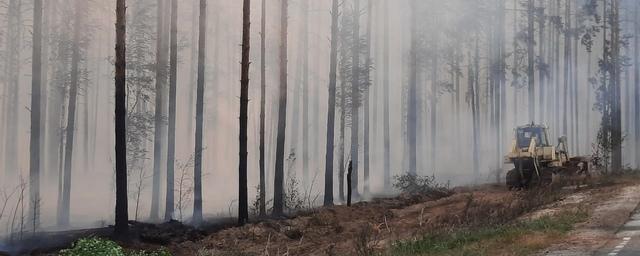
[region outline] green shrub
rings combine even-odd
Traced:
[[[125,251],[123,248],[113,241],[94,237],[89,238],[84,238],[77,241],[73,244],[72,248],[61,250],[59,255],[64,256],[172,256],[166,249],[161,249],[154,251]]]
[[[60,256],[90,256],[88,255],[97,256],[125,256],[124,250],[116,243],[112,241],[99,238],[84,238],[77,241],[73,244],[72,248],[60,251]]]

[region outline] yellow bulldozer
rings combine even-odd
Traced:
[[[544,186],[552,183],[559,178],[566,177],[589,177],[589,165],[590,161],[589,157],[570,157],[568,150],[566,136],[559,137],[557,146],[552,145],[549,140],[548,129],[545,125],[527,124],[516,128],[513,140],[509,151],[505,157],[505,163],[514,165],[513,169],[507,172],[506,177],[506,184],[509,189],[524,189],[536,186]]]

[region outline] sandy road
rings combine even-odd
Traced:
[[[546,250],[542,255],[562,256],[595,255],[617,256],[622,255],[640,255],[640,210],[637,214],[633,214],[640,203],[640,185],[633,185],[622,188],[616,193],[603,200],[601,198],[595,205],[592,214],[588,221],[571,232],[566,240],[559,243]]]
[[[623,256],[640,255],[640,210],[636,209],[629,219],[621,228],[617,233],[615,238],[613,239],[597,252],[596,255],[617,256]]]

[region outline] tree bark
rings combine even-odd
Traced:
[[[178,13],[178,0],[171,0],[170,37],[170,73],[169,96],[168,130],[167,153],[167,163],[166,186],[165,209],[164,220],[167,221],[173,218],[174,206],[174,181],[175,159],[176,115],[177,79],[177,71],[178,51],[177,47]]]
[[[562,125],[562,134],[567,136],[568,132],[568,118],[569,120],[568,111],[568,102],[570,78],[570,68],[571,44],[569,31],[571,28],[571,21],[570,17],[571,3],[567,0],[566,3],[565,13],[566,27],[564,32],[564,62],[563,60],[564,68],[564,79],[563,90]]]
[[[528,22],[527,31],[527,56],[528,65],[527,69],[528,85],[528,93],[529,115],[529,122],[533,122],[535,119],[535,103],[534,86],[535,82],[534,67],[534,13],[535,9],[534,0],[528,0],[527,5],[527,24]]]
[[[611,5],[611,18],[612,22],[611,27],[611,46],[612,54],[611,59],[613,63],[610,86],[611,90],[611,125],[612,154],[612,171],[621,171],[622,167],[622,136],[620,90],[620,72],[622,65],[620,58],[620,47],[621,43],[619,35],[620,31],[619,8],[619,0],[612,0]]]
[[[417,169],[417,116],[417,71],[418,66],[417,59],[417,9],[417,0],[411,0],[411,16],[410,25],[411,43],[409,57],[409,77],[407,119],[407,132],[409,147],[408,151],[409,155],[409,166],[408,173],[411,175],[417,175]]]
[[[384,182],[384,188],[387,192],[391,187],[390,152],[390,101],[389,82],[390,78],[389,43],[390,40],[389,35],[389,6],[388,1],[381,1],[385,4],[384,11],[384,19],[383,54],[383,72],[384,76],[383,80],[384,108],[383,120],[384,124],[383,130],[384,144],[384,172],[383,176]]]
[[[640,50],[639,48],[640,44],[640,40],[638,36],[635,36],[633,40],[634,58],[634,88],[635,86],[634,95],[634,116],[635,152],[635,157],[636,161],[635,164],[636,168],[640,168]],[[640,6],[640,2],[634,2],[634,27],[635,35],[640,35]]]
[[[300,48],[303,52],[302,75],[302,99],[303,103],[302,120],[302,134],[303,138],[302,153],[302,175],[303,173],[302,182],[303,186],[306,187],[310,185],[309,178],[309,139],[310,141],[309,134],[310,122],[309,115],[309,17],[309,0],[302,0],[303,25],[302,43],[304,47]]]
[[[157,35],[156,45],[155,88],[154,143],[153,149],[154,153],[152,191],[152,196],[150,212],[150,220],[155,221],[159,219],[159,209],[160,187],[162,151],[164,140],[162,133],[164,122],[164,102],[165,96],[164,92],[166,84],[166,53],[163,51],[164,47],[164,30],[165,4],[166,0],[157,0]]]
[[[202,221],[202,174],[203,128],[203,122],[205,75],[205,58],[206,36],[206,24],[207,18],[206,14],[207,10],[206,5],[207,0],[200,0],[199,32],[198,49],[198,68],[196,96],[196,125],[195,142],[194,183],[194,199],[193,222],[196,225],[200,225]]]
[[[31,104],[31,122],[30,145],[30,177],[29,181],[30,197],[30,212],[29,216],[33,217],[33,228],[34,232],[39,225],[40,209],[39,211],[40,199],[40,149],[41,107],[41,88],[42,66],[42,21],[43,11],[42,0],[34,0],[33,19],[32,69]]]
[[[7,56],[5,66],[5,76],[7,80],[6,89],[7,90],[5,104],[5,118],[4,137],[5,141],[4,150],[4,166],[7,178],[12,179],[18,177],[19,172],[17,159],[19,159],[18,149],[18,139],[17,141],[20,120],[18,115],[20,84],[20,73],[21,59],[20,55],[22,30],[21,26],[22,20],[22,1],[18,0],[9,0],[8,11],[7,44]]]
[[[242,49],[241,72],[240,114],[239,131],[240,136],[239,141],[239,206],[238,213],[239,211],[238,221],[241,226],[247,223],[249,218],[248,209],[247,182],[247,158],[248,154],[247,143],[248,117],[249,89],[249,68],[250,64],[249,60],[250,48],[250,0],[243,0],[243,18]]]
[[[261,81],[260,80],[261,85],[260,114],[259,126],[260,131],[259,159],[260,178],[259,193],[259,213],[261,217],[266,216],[266,180],[265,157],[265,139],[266,93],[266,0],[262,0],[261,13],[261,63],[260,67]]]
[[[360,0],[354,0],[353,27],[352,65],[351,97],[351,158],[353,165],[353,181],[354,197],[359,198],[358,190],[359,186],[358,178],[359,154],[359,110],[361,98],[360,95],[360,24],[359,20],[360,18]]]
[[[115,137],[116,185],[115,233],[118,235],[125,235],[128,231],[128,213],[127,176],[126,143],[126,54],[126,0],[117,0],[116,5],[116,44],[115,89]]]
[[[339,11],[339,5],[338,0],[332,0],[331,31],[331,41],[330,64],[328,105],[326,146],[325,151],[325,177],[324,200],[324,206],[329,206],[333,205],[333,178],[334,150],[334,142],[335,120],[337,72],[338,33]]]
[[[75,7],[75,15],[72,50],[71,82],[69,92],[69,99],[67,119],[65,148],[64,155],[63,185],[62,198],[58,218],[58,225],[63,226],[68,226],[70,217],[70,205],[71,179],[73,151],[75,130],[77,98],[80,72],[79,67],[80,57],[80,45],[82,25],[84,21],[83,16],[86,9],[86,1],[80,0],[76,0]]]
[[[541,65],[546,62],[545,57],[545,51],[544,47],[545,43],[544,33],[545,29],[545,10],[543,5],[540,5],[541,11],[538,18],[538,59]],[[545,82],[545,70],[539,67],[538,72],[539,99],[539,121],[544,123],[545,119],[545,112],[544,107],[546,95],[545,92],[546,87]]]
[[[279,216],[283,215],[284,205],[284,165],[285,143],[287,95],[287,54],[288,8],[288,0],[281,0],[280,34],[280,75],[279,102],[278,125],[277,138],[276,155],[274,179],[274,191],[273,216]]]
[[[364,195],[368,197],[370,192],[370,107],[370,96],[372,87],[370,84],[369,87],[365,89],[364,110],[364,117],[363,152],[364,161],[363,166],[364,182],[363,187]],[[371,47],[371,39],[373,7],[372,0],[368,0],[367,3],[367,25],[366,36],[367,48],[365,54],[366,61],[365,62],[365,77],[364,81],[371,83],[370,72],[370,67],[372,66]]]

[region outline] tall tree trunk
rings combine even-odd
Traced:
[[[408,173],[411,175],[417,175],[417,116],[417,71],[418,66],[417,59],[417,40],[418,42],[417,33],[417,0],[413,0],[410,2],[411,6],[410,32],[411,38],[411,43],[409,57],[409,72],[408,97],[407,120],[407,133],[409,146],[408,150],[409,156],[409,166]]]
[[[383,116],[384,150],[384,172],[383,176],[384,182],[384,188],[387,192],[391,187],[391,179],[390,160],[391,162],[390,151],[390,101],[389,82],[390,78],[389,43],[390,39],[389,34],[389,6],[388,1],[381,1],[384,5],[384,15],[383,56],[383,72],[384,76],[383,81],[384,112]]]
[[[126,5],[125,0],[117,0],[116,5],[116,24],[115,77],[115,138],[116,184],[115,231],[116,234],[122,236],[128,232],[128,213],[127,176],[126,143],[126,61]]]
[[[280,77],[279,100],[278,126],[277,137],[276,155],[274,179],[274,192],[273,215],[278,216],[283,215],[284,205],[284,165],[285,143],[286,119],[287,95],[287,51],[288,11],[288,0],[281,0],[280,34],[280,39],[281,43],[280,48]]]
[[[22,1],[18,0],[10,0],[8,8],[7,48],[6,52],[8,56],[5,65],[5,76],[8,81],[6,85],[8,93],[6,94],[5,107],[5,128],[4,126],[5,137],[4,154],[5,152],[4,164],[7,180],[18,177],[19,173],[18,161],[19,157],[18,150],[18,139],[17,141],[20,119],[18,114],[19,103],[20,81],[20,73],[21,59],[20,54],[21,50],[22,18]]]
[[[240,225],[244,225],[249,220],[248,207],[247,184],[247,161],[248,153],[247,142],[248,120],[249,86],[249,68],[250,64],[249,60],[250,50],[250,0],[243,0],[243,18],[242,49],[241,72],[240,114],[240,118],[239,125],[240,129],[239,148],[239,198],[238,221]]]
[[[198,49],[197,45],[198,41],[198,30],[196,29],[198,26],[199,17],[197,14],[199,9],[199,5],[198,1],[193,1],[192,5],[192,9],[191,38],[191,45],[189,63],[189,85],[188,89],[189,93],[189,102],[193,101],[195,97],[195,92],[196,90],[194,86],[196,84],[197,70],[197,61]],[[189,120],[187,124],[188,129],[187,130],[189,135],[193,136],[194,128],[194,110],[195,108],[193,104],[189,104],[188,111],[188,118]]]
[[[177,65],[178,51],[177,47],[178,13],[178,0],[171,0],[170,37],[170,73],[169,96],[168,130],[167,155],[166,193],[165,202],[165,209],[164,220],[167,221],[172,219],[174,210],[174,181],[175,159],[176,115],[177,79]]]
[[[430,125],[431,125],[430,131],[431,135],[430,142],[431,143],[430,152],[431,156],[430,157],[431,162],[430,165],[431,172],[435,173],[437,172],[436,168],[437,146],[437,111],[438,113],[437,104],[439,90],[438,79],[439,53],[439,34],[436,30],[433,39],[433,51],[431,71],[431,97],[430,101],[431,115]],[[433,22],[437,25],[437,19]]]
[[[561,86],[560,79],[560,51],[561,43],[560,39],[563,34],[562,29],[554,26],[555,35],[554,50],[554,76],[555,81],[554,92],[554,101],[553,108],[555,109],[554,114],[554,123],[556,134],[560,134],[562,130],[561,129],[561,113],[562,111],[560,107],[560,90]],[[557,0],[555,9],[556,11],[556,15],[560,17],[561,9],[561,2]]]
[[[46,162],[49,155],[47,151],[47,130],[52,128],[48,126],[47,118],[48,88],[47,83],[48,85],[49,59],[49,48],[51,44],[51,36],[50,31],[52,20],[52,4],[55,4],[51,1],[46,1],[41,4],[43,9],[42,26],[41,30],[42,38],[40,44],[45,46],[41,48],[41,56],[40,60],[43,64],[41,65],[40,80],[40,113],[41,117],[40,120],[41,124],[39,128],[40,138],[40,157],[40,174],[46,174]],[[35,26],[34,28],[34,34],[35,32]]]
[[[339,26],[339,5],[338,0],[332,0],[331,22],[331,42],[330,63],[329,86],[328,104],[327,127],[325,166],[325,177],[324,200],[324,206],[329,206],[333,205],[333,181],[334,147],[334,143],[336,96],[337,72],[338,34]]]
[[[166,0],[158,0],[157,5],[157,33],[156,47],[155,88],[154,143],[153,149],[154,153],[152,191],[152,196],[150,212],[150,220],[155,221],[159,219],[160,184],[162,160],[162,151],[164,139],[162,135],[162,131],[164,124],[164,106],[166,79],[166,54],[164,51],[165,27],[164,29],[165,6]]]
[[[531,122],[535,120],[535,103],[534,86],[535,82],[534,67],[534,42],[534,15],[535,7],[534,0],[527,0],[527,52],[527,60],[528,64],[527,68],[528,90],[529,118],[527,121]]]
[[[365,90],[364,115],[364,122],[363,155],[364,161],[363,165],[364,183],[363,191],[365,196],[369,196],[370,190],[370,99],[371,85]],[[367,48],[365,54],[366,61],[364,66],[368,69],[365,72],[365,77],[364,81],[370,83],[371,79],[369,70],[372,65],[371,48],[371,39],[373,7],[372,1],[370,0],[367,3],[367,25],[366,36]]]
[[[579,39],[578,36],[573,36],[573,62],[571,67],[573,75],[573,89],[572,95],[573,111],[572,115],[573,139],[571,140],[573,144],[573,149],[576,155],[580,155],[580,151],[579,142],[581,138],[579,132],[580,132],[579,117],[579,104],[578,102],[580,97],[579,86],[579,67],[578,63],[579,53],[578,43]],[[579,21],[577,15],[574,15],[574,21],[577,27],[579,25]],[[577,2],[576,5],[577,8]]]
[[[259,195],[260,200],[259,207],[259,213],[261,217],[266,216],[266,180],[265,157],[265,139],[266,93],[266,0],[262,0],[261,13],[261,53],[260,51],[261,59],[260,68],[261,82],[260,80],[261,86],[260,112],[259,129],[260,129],[259,161],[260,176]]]
[[[564,79],[563,90],[562,125],[562,134],[567,136],[568,132],[568,103],[570,76],[570,64],[571,46],[570,35],[569,31],[571,28],[571,21],[570,16],[571,4],[569,0],[567,0],[566,3],[565,13],[566,27],[564,32],[564,62],[563,60],[564,68],[564,73],[563,77]]]
[[[81,30],[84,23],[83,17],[86,9],[86,1],[80,0],[76,0],[75,7],[75,15],[72,50],[71,82],[69,92],[69,100],[66,131],[66,141],[64,162],[63,185],[62,198],[58,218],[58,226],[69,226],[71,179],[73,151],[75,130],[76,112],[77,98],[80,72],[79,67],[81,55],[80,50]]]
[[[479,177],[480,160],[479,159],[479,131],[480,127],[478,114],[479,110],[479,98],[478,94],[479,78],[479,45],[477,36],[476,34],[475,45],[475,54],[473,60],[473,66],[470,65],[470,74],[472,71],[473,75],[469,75],[470,79],[469,83],[471,87],[470,90],[471,100],[473,131],[473,157],[474,179]]]
[[[619,8],[619,0],[612,0],[611,5],[611,18],[612,22],[611,27],[611,47],[612,53],[611,60],[614,62],[611,77],[611,81],[610,85],[611,91],[611,113],[612,129],[611,136],[613,149],[612,150],[612,171],[620,171],[622,167],[622,135],[620,91],[620,72],[622,65],[620,58],[620,47],[621,43],[619,35],[620,31]]]
[[[345,202],[344,184],[345,172],[345,140],[346,122],[345,124],[346,118],[346,90],[345,88],[346,86],[344,82],[341,85],[341,95],[340,99],[341,105],[340,121],[339,136],[339,193],[340,202]]]
[[[194,180],[194,200],[193,221],[195,225],[199,225],[202,221],[202,162],[203,140],[203,122],[205,74],[205,58],[206,36],[206,24],[207,18],[206,14],[207,10],[206,5],[207,0],[200,0],[199,34],[198,47],[198,69],[196,99],[196,122],[195,143]]]
[[[41,87],[42,65],[42,21],[43,11],[42,0],[34,0],[33,19],[32,70],[31,103],[31,122],[30,145],[30,175],[29,181],[30,197],[29,206],[30,212],[29,216],[33,218],[33,231],[39,226],[40,208],[39,210],[40,200],[40,149],[41,105]]]
[[[309,142],[309,127],[310,129],[309,118],[309,17],[309,0],[302,0],[302,13],[304,16],[303,21],[303,28],[302,41],[303,47],[301,48],[303,57],[302,70],[302,99],[303,103],[302,124],[302,134],[303,138],[302,153],[302,171],[303,175],[302,180],[303,187],[307,187],[310,185],[309,178],[309,149],[310,151]]]
[[[544,36],[546,16],[545,18],[544,0],[540,7],[541,11],[538,18],[538,57],[540,64],[546,63],[545,56],[545,38]],[[545,82],[545,69],[540,67],[539,66],[538,71],[539,100],[539,122],[545,122],[545,108],[544,110],[546,96],[545,91],[546,87]]]
[[[518,57],[519,57],[518,53],[519,49],[518,40],[514,35],[513,39],[513,48],[512,67],[511,74],[512,72],[513,102],[513,125],[515,128],[518,124],[519,111],[518,110],[518,90],[519,85],[518,81],[519,77],[518,64]],[[513,13],[512,34],[517,34],[518,22],[518,17],[517,13]],[[513,3],[514,8],[518,7],[517,1],[519,0],[514,0]]]
[[[635,36],[633,40],[634,58],[634,88],[635,86],[634,95],[634,123],[635,153],[635,157],[636,161],[635,164],[636,168],[640,168],[640,48],[639,50],[640,43],[640,39],[636,36]],[[638,35],[640,35],[640,2],[634,2],[634,29],[635,35]]]
[[[358,174],[359,158],[359,108],[361,104],[360,85],[360,20],[360,0],[354,0],[353,29],[352,63],[351,92],[351,138],[351,159],[353,163],[353,177],[351,177],[353,181],[353,195],[355,198],[359,198],[359,192],[358,194],[359,184]]]

